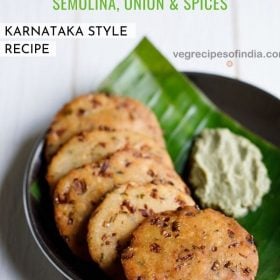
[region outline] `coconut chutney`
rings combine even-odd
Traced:
[[[261,205],[262,197],[269,191],[270,185],[270,181],[267,170],[262,160],[262,155],[260,151],[254,144],[244,137],[236,135],[229,130],[220,128],[222,129],[205,129],[197,139],[194,144],[191,156],[191,168],[189,178],[190,182],[194,189],[197,196],[204,207],[211,207],[220,209],[229,215],[236,217],[241,217],[247,214],[249,210],[254,210]]]

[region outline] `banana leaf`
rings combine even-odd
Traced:
[[[213,104],[205,96],[191,81],[177,71],[145,37],[140,43],[115,69],[101,85],[100,89],[122,95],[126,95],[141,101],[150,107],[156,114],[163,129],[168,150],[179,173],[183,172],[189,154],[193,139],[202,129],[207,128],[225,127],[236,133],[246,137],[259,147],[263,155],[263,159],[268,171],[272,183],[270,192],[265,197],[261,206],[257,211],[250,213],[245,217],[238,220],[255,238],[260,258],[260,264],[257,279],[262,280],[280,280],[280,150],[276,147],[246,129],[222,112]]]

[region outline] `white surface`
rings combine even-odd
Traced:
[[[57,43],[57,58],[0,58],[0,122],[1,126],[0,141],[0,278],[5,280],[16,279],[59,279],[63,278],[50,265],[34,243],[25,221],[21,199],[22,193],[22,176],[26,161],[35,138],[46,128],[53,115],[60,106],[76,94],[94,89],[98,84],[110,71],[136,44],[142,36],[147,35],[174,64],[180,70],[210,72],[238,78],[254,84],[279,97],[280,93],[279,73],[280,69],[280,59],[264,60],[236,60],[232,67],[228,67],[225,60],[197,60],[187,61],[175,59],[172,55],[172,51],[183,50],[233,50],[237,48],[243,50],[258,49],[266,51],[280,51],[280,19],[279,14],[280,2],[273,0],[232,0],[230,10],[226,12],[212,12],[176,13],[172,12],[156,13],[134,13],[122,12],[118,13],[66,12],[52,12],[49,0],[38,1],[34,0],[0,0],[0,22],[116,22],[137,22],[137,35],[135,39],[119,40],[62,40]]]

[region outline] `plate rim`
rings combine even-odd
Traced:
[[[34,171],[35,162],[40,156],[43,150],[45,133],[42,133],[35,142],[28,159],[23,178],[23,206],[26,220],[30,231],[32,236],[35,241],[41,252],[57,271],[61,273],[65,278],[70,280],[74,279],[78,279],[72,275],[71,271],[61,262],[49,248],[42,237],[39,233],[34,219],[33,211],[31,209],[31,197],[29,193],[30,183],[32,180],[31,176]]]
[[[190,75],[199,75],[207,77],[210,77],[229,80],[230,81],[239,83],[240,85],[244,85],[248,87],[250,87],[258,91],[261,91],[263,95],[264,94],[268,95],[268,96],[276,101],[280,106],[280,96],[279,98],[272,94],[270,92],[263,88],[250,83],[250,82],[237,78],[226,76],[214,73],[210,73],[197,71],[178,71],[181,73],[187,76]],[[195,84],[195,83],[191,81],[191,82]]]

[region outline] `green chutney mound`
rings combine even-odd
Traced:
[[[227,214],[236,217],[241,217],[246,215],[249,210],[256,210],[261,204],[263,196],[270,190],[270,181],[267,170],[262,160],[262,155],[259,149],[247,139],[241,136],[234,134],[228,129],[221,128],[217,129],[204,129],[195,142],[192,150],[191,161],[191,167],[189,179],[195,191],[195,193],[204,207],[210,207],[219,208]]]

